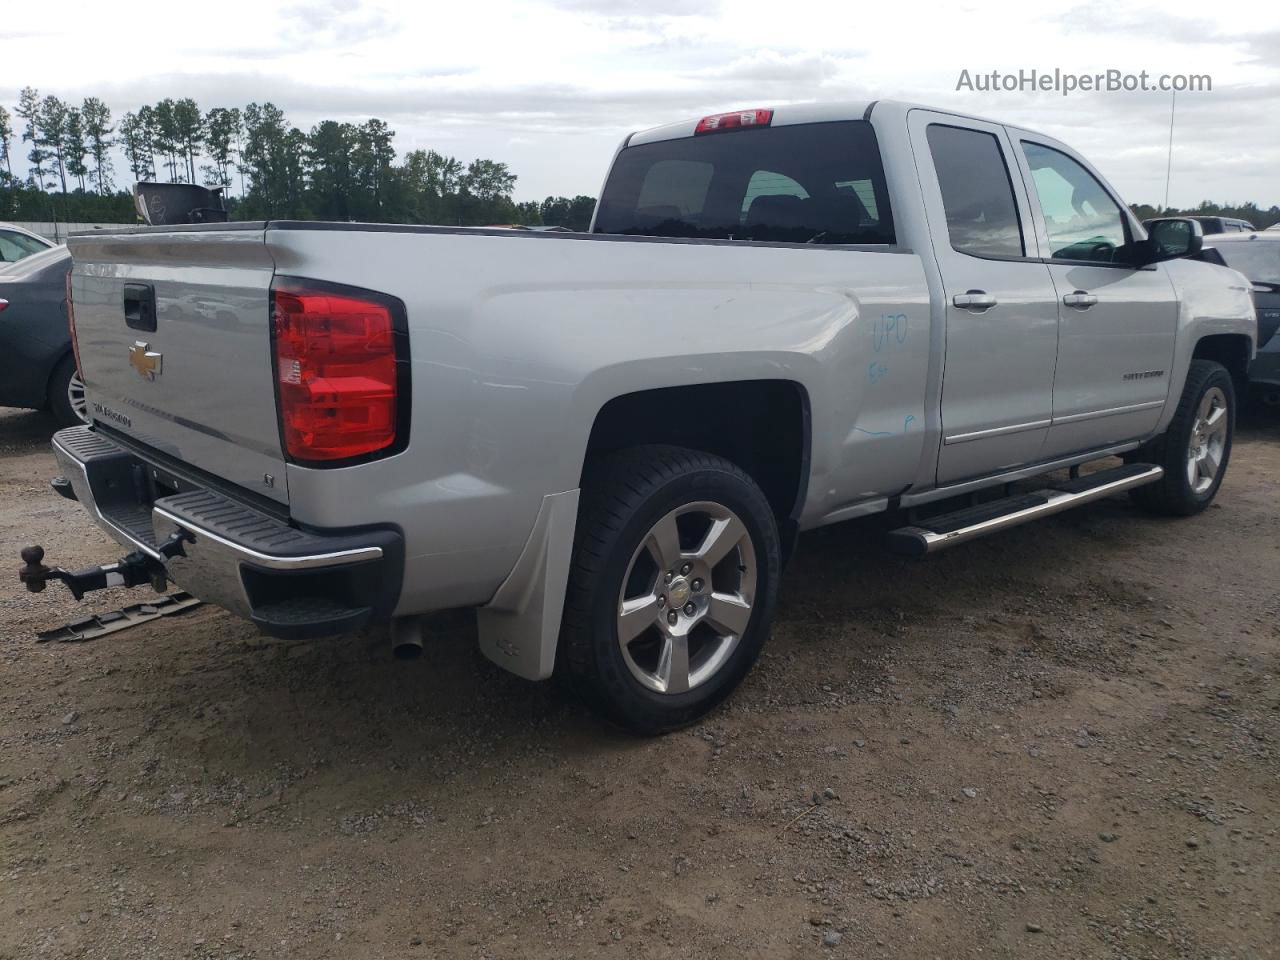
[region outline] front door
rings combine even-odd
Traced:
[[[1155,429],[1166,401],[1177,327],[1177,303],[1173,285],[1162,264],[1135,269],[1125,263],[1135,227],[1114,195],[1080,160],[1032,135],[1012,131],[1020,164],[1032,189],[1033,212],[1059,303],[1059,349],[1053,391],[1053,417],[1042,455],[1046,459],[1142,438]]]
[[[937,482],[944,484],[1014,468],[1038,460],[1053,414],[1053,381],[1058,339],[1057,297],[1048,267],[1038,259],[1027,198],[1007,134],[1001,126],[924,111],[912,111],[909,124],[931,238],[946,297],[946,340],[941,407],[943,438],[939,453]]]

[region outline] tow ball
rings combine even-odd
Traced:
[[[35,545],[21,549],[20,554],[23,565],[19,570],[19,578],[29,592],[42,592],[49,581],[54,580],[64,582],[77,601],[81,600],[85,593],[110,587],[134,587],[149,583],[156,592],[163,592],[167,586],[167,572],[163,563],[137,550],[113,563],[93,566],[74,571],[44,565],[45,550],[41,545]],[[190,541],[190,535],[178,530],[157,550],[163,557],[185,556],[184,544]]]

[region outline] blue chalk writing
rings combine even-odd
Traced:
[[[906,314],[894,314],[892,315],[882,315],[873,323],[873,347],[876,352],[881,352],[886,346],[891,347],[904,344],[907,340],[909,329],[908,318]]]
[[[873,431],[854,426],[855,433],[856,432],[869,436],[878,437],[886,437],[900,435],[892,431]],[[907,415],[904,420],[901,435],[905,435],[909,430],[911,424],[917,420],[913,415]]]

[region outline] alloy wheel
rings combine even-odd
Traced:
[[[1204,394],[1193,422],[1188,446],[1186,467],[1188,481],[1193,492],[1198,496],[1209,490],[1215,481],[1221,468],[1225,450],[1229,417],[1226,395],[1220,387],[1213,387]]]
[[[748,530],[737,514],[722,504],[704,501],[684,505],[669,512],[652,526],[632,556],[618,600],[617,635],[623,657],[632,675],[646,688],[661,694],[682,694],[707,682],[729,661],[751,619],[758,574],[754,547]]]

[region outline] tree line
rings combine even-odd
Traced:
[[[1280,222],[1280,206],[1274,205],[1267,209],[1263,209],[1253,202],[1241,204],[1221,204],[1205,201],[1194,207],[1182,208],[1153,206],[1145,204],[1131,204],[1131,209],[1141,221],[1155,217],[1200,216],[1214,216],[1245,220],[1261,230]]]
[[[117,120],[101,98],[87,97],[78,105],[24,87],[12,113],[0,104],[0,219],[132,222],[134,214],[130,190],[117,188],[115,160],[123,156],[129,181],[193,182],[223,189],[233,219],[284,218],[476,225],[493,224],[558,225],[581,231],[587,227],[596,200],[584,195],[518,202],[512,198],[517,178],[505,163],[481,157],[467,162],[434,150],[416,149],[399,158],[393,144],[395,132],[377,117],[358,123],[325,120],[303,133],[271,102],[202,110],[193,98],[167,99],[122,114]]]
[[[123,113],[115,123],[111,109],[98,97],[86,97],[78,106],[30,87],[23,88],[12,113],[0,104],[0,219],[133,222],[135,214],[129,189],[117,189],[113,157],[124,156],[128,183],[142,180],[197,183],[223,188],[233,219],[287,218],[471,225],[497,224],[558,225],[578,230],[587,228],[595,202],[591,196],[549,197],[540,202],[512,200],[517,177],[504,162],[478,158],[467,163],[434,150],[416,149],[399,158],[393,144],[395,134],[383,120],[372,118],[360,123],[325,120],[304,133],[272,102],[202,110],[193,98],[167,99]],[[1280,207],[1204,202],[1191,209],[1160,208],[1138,203],[1131,207],[1138,216],[1213,215],[1245,219],[1262,229],[1280,221]],[[18,153],[25,150],[25,174]]]

